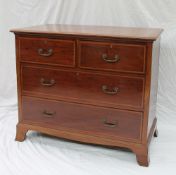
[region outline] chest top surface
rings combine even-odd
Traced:
[[[11,32],[13,32],[17,34],[48,34],[57,35],[84,36],[110,37],[119,38],[134,39],[145,40],[149,40],[153,41],[157,39],[162,32],[162,29],[156,28],[142,28],[126,27],[122,27],[104,26],[100,26],[72,25],[67,25],[51,24],[47,24],[49,25],[44,25],[29,27],[18,29],[12,29]]]

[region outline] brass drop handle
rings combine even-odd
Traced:
[[[55,84],[55,80],[53,79],[47,80],[43,78],[41,78],[40,81],[41,85],[44,86],[50,87],[54,85]]]
[[[106,94],[110,95],[114,95],[118,93],[119,89],[118,87],[109,88],[107,85],[103,85],[102,87],[102,91]]]
[[[45,116],[45,117],[50,118],[51,118],[57,113],[55,112],[44,110],[43,113]]]
[[[49,50],[40,48],[38,50],[38,54],[41,56],[48,57],[52,55],[53,53],[53,49],[47,49]]]
[[[118,121],[115,121],[111,122],[107,120],[107,119],[106,117],[103,121],[103,124],[108,127],[113,128],[118,126]]]
[[[102,59],[107,62],[110,63],[115,63],[119,61],[120,61],[120,59],[119,55],[116,54],[114,57],[115,58],[109,58],[107,54],[102,54]]]

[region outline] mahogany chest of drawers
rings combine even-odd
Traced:
[[[46,25],[42,26],[11,30],[15,33],[16,39],[16,54],[19,108],[19,122],[17,125],[17,130],[16,141],[23,141],[28,130],[33,130],[62,138],[89,143],[111,146],[115,146],[128,148],[135,153],[138,163],[143,166],[148,166],[149,162],[149,146],[152,136],[157,134],[155,113],[156,109],[159,49],[159,44],[161,29],[130,28],[116,27],[81,26],[59,25]]]

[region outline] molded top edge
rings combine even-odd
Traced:
[[[129,27],[125,27],[105,26],[99,26],[79,25],[68,25],[52,24],[48,24],[46,25],[35,26],[17,29],[13,29],[10,31],[16,34],[21,34],[19,33],[28,34],[38,34],[57,35],[65,35],[84,36],[104,37],[124,38],[129,39],[149,40],[155,41],[160,35],[162,33],[163,29],[157,28],[143,28]]]

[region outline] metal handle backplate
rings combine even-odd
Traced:
[[[110,95],[114,95],[118,93],[119,89],[118,87],[109,88],[107,85],[103,85],[102,87],[102,91],[106,94]]]
[[[38,53],[40,56],[47,57],[51,56],[53,53],[53,49],[45,49],[39,48],[38,51]]]
[[[55,84],[55,80],[53,79],[47,80],[43,78],[42,79],[41,77],[40,82],[42,86],[46,86],[49,87],[54,85]]]
[[[115,63],[119,61],[120,61],[120,59],[119,55],[116,54],[114,57],[115,58],[109,58],[107,54],[102,54],[102,59],[107,62],[110,63]]]

